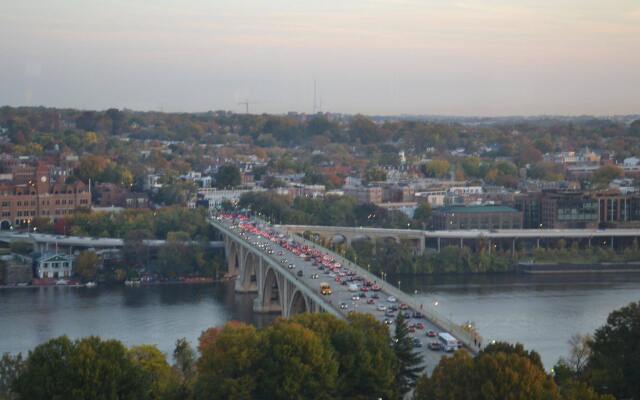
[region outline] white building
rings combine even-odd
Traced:
[[[74,257],[70,255],[59,253],[44,253],[37,262],[37,269],[36,273],[39,279],[45,279],[50,278],[59,279],[63,278],[67,279],[71,277],[73,272],[73,267]]]

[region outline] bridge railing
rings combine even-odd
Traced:
[[[477,353],[482,347],[482,338],[475,330],[472,326],[459,325],[450,319],[442,315],[436,310],[434,305],[420,301],[415,296],[411,296],[387,282],[351,261],[321,245],[306,239],[300,235],[294,233],[297,240],[306,245],[332,255],[337,261],[351,269],[359,275],[372,282],[376,282],[384,292],[395,297],[398,301],[406,304],[413,309],[422,313],[428,320],[441,329],[450,333],[464,344],[472,353]]]

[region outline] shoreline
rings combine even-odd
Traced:
[[[182,285],[202,285],[228,282],[231,280],[225,279],[219,279],[217,280],[212,278],[210,279],[206,279],[195,281],[174,281],[152,282],[142,282],[132,285],[126,285],[124,282],[120,283],[106,283],[98,284],[96,287],[132,287],[132,288],[144,286]],[[79,288],[94,289],[95,287],[87,287],[86,284],[70,285],[57,285],[55,284],[39,285],[28,284],[30,285],[0,285],[0,290],[19,289],[48,288],[54,287],[69,288]]]

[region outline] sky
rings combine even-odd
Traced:
[[[316,109],[340,113],[452,115],[603,115],[640,113],[640,0],[368,0],[0,0],[0,105],[71,107],[85,109],[121,108],[188,112],[214,110],[245,111],[241,102],[249,100],[251,113],[314,112],[314,81],[316,88]]]

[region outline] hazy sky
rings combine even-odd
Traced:
[[[438,0],[179,0],[0,0],[0,105],[39,105],[102,109],[111,107],[173,111],[244,110],[237,102],[249,98],[252,112],[312,111],[314,78],[317,82],[324,111],[375,114],[408,113],[462,115],[563,114],[615,114],[640,112],[640,0],[494,0],[472,1]]]

